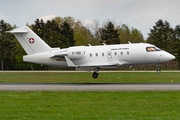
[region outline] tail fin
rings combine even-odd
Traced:
[[[33,53],[38,53],[48,51],[52,48],[48,45],[37,35],[28,27],[26,26],[22,26],[24,27],[17,28],[11,31],[7,31],[14,34],[17,39],[28,55],[35,54]]]

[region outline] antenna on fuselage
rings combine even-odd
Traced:
[[[105,45],[107,44],[103,43],[104,46],[107,46]]]
[[[128,42],[129,44],[133,44],[129,41]]]

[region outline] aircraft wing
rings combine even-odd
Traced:
[[[71,67],[76,67],[76,70],[85,71],[92,71],[97,69],[97,66],[88,66],[76,65],[66,56],[64,56],[68,66]]]
[[[89,71],[93,71],[97,69],[97,67],[106,68],[116,68],[120,66],[121,66],[119,62],[118,61],[106,62],[93,62],[79,65],[75,65],[67,56],[64,56],[68,66],[70,67],[74,67],[77,69],[75,70]]]

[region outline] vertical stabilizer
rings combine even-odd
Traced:
[[[35,54],[33,53],[38,53],[48,51],[52,48],[48,45],[36,34],[28,27],[26,26],[22,26],[24,27],[17,28],[11,31],[9,31],[9,32],[14,34],[17,39],[28,55]]]

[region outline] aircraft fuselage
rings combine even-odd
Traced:
[[[31,62],[40,64],[45,65],[49,65],[63,67],[68,67],[67,63],[63,56],[65,56],[69,57],[74,64],[74,65],[79,66],[95,66],[107,68],[112,67],[116,68],[121,66],[128,65],[150,64],[157,63],[162,63],[174,59],[174,56],[165,51],[161,50],[153,45],[145,43],[136,43],[134,44],[126,44],[114,45],[94,46],[82,46],[72,47],[64,49],[53,49],[49,51],[41,53],[31,54],[33,55],[27,55],[23,57],[25,62]],[[150,48],[156,48],[152,51],[148,51],[147,49]],[[69,66],[69,67],[73,67],[74,66]]]

